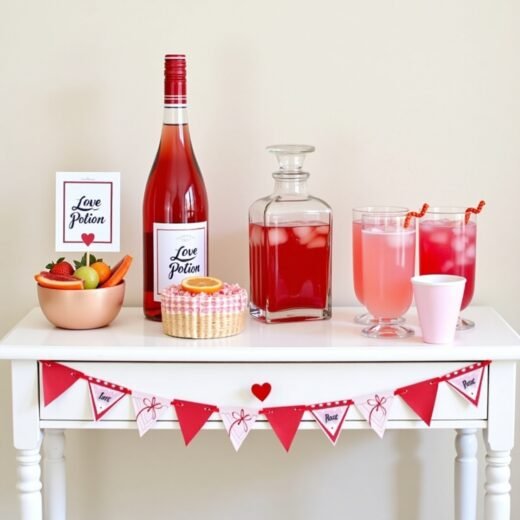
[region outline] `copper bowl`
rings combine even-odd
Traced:
[[[123,304],[125,289],[125,281],[113,287],[85,290],[67,290],[48,288],[38,285],[37,289],[40,306],[47,319],[55,326],[66,329],[93,329],[107,326],[117,317]]]

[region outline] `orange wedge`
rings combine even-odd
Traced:
[[[212,277],[199,277],[196,276],[183,279],[181,283],[181,287],[185,290],[194,293],[199,293],[204,292],[210,294],[218,291],[223,287],[223,283],[220,279]]]

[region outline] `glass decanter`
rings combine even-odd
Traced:
[[[274,153],[279,163],[279,170],[273,173],[275,184],[273,193],[254,202],[249,209],[250,311],[253,317],[269,323],[273,322],[326,319],[331,317],[331,255],[332,233],[332,209],[322,200],[308,194],[307,187],[309,173],[302,170],[305,155],[316,150],[312,145],[276,145],[266,148],[269,152]]]

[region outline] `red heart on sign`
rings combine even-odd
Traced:
[[[267,398],[271,391],[271,385],[266,382],[261,385],[259,384],[253,384],[251,388],[251,391],[255,397],[256,397],[260,400],[263,401]]]
[[[94,241],[95,235],[92,233],[86,234],[88,233],[83,233],[81,236],[82,241],[87,245],[85,246],[90,246],[90,244]]]

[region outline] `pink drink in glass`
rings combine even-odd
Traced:
[[[354,289],[357,300],[364,305],[363,279],[362,260],[362,220],[354,220],[352,224],[353,250],[353,273]]]
[[[406,337],[414,332],[410,329],[399,325],[399,320],[410,307],[413,296],[411,280],[414,274],[415,262],[415,220],[410,221],[409,227],[404,228],[405,216],[388,215],[384,216],[363,216],[362,242],[363,258],[363,292],[366,307],[376,320],[376,324],[363,330],[363,334],[372,337]]]
[[[306,308],[313,309],[323,309],[330,306],[330,227],[327,223],[291,223],[280,226],[265,226],[254,223],[250,224],[250,246],[251,302],[253,306],[263,311],[272,313],[290,309]]]
[[[364,305],[363,273],[362,218],[363,214],[377,215],[375,214],[387,215],[392,214],[397,215],[405,215],[408,211],[407,207],[389,206],[367,206],[352,209],[352,257],[354,290],[356,297],[360,303]],[[358,324],[368,325],[374,322],[374,317],[365,312],[356,316],[354,320]]]
[[[419,228],[420,274],[449,274],[466,277],[466,284],[461,309],[466,309],[473,297],[475,282],[476,248],[476,236],[477,232],[476,215],[463,207],[437,207],[429,209]],[[460,317],[457,326],[457,330],[466,330],[475,326],[473,321]],[[475,209],[476,213],[480,212],[483,201]]]
[[[461,310],[465,309],[471,301],[474,293],[475,281],[476,251],[476,222],[470,220],[466,225],[464,218],[452,220],[450,219],[430,220],[427,215],[425,220],[420,222],[419,229],[420,274],[446,274],[462,276],[466,278],[466,284],[462,301]]]
[[[412,291],[411,278],[414,274],[415,250],[415,230],[408,230],[388,232],[364,230],[363,235],[364,285],[365,303],[368,309],[376,318],[393,319],[400,317],[409,309],[412,301]]]

